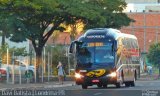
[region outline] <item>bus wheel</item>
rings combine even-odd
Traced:
[[[106,88],[107,88],[107,84],[103,84],[103,87]]]
[[[125,86],[128,87],[130,86],[130,82],[125,82]]]
[[[116,84],[116,88],[120,88],[120,86],[121,88],[120,83],[116,83],[115,86]]]
[[[87,89],[88,86],[84,84],[82,84],[82,89]]]
[[[132,80],[130,84],[133,88],[135,85],[135,81],[136,79],[135,76],[133,82]]]
[[[97,84],[97,87],[100,88],[102,87],[102,84]]]

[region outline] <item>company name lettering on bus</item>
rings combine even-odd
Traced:
[[[86,37],[90,39],[93,38],[105,38],[105,36],[103,35],[91,35],[89,36]]]

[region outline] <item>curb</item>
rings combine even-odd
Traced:
[[[18,86],[11,88],[1,88],[0,90],[3,90],[1,91],[6,90],[13,90],[20,89],[22,90],[27,89],[39,89],[43,88],[41,89],[48,88],[53,88],[64,87],[71,86],[75,86],[75,84],[73,82],[69,84],[66,84],[60,85],[56,82],[57,83],[52,83],[55,85],[36,85],[38,86],[35,85],[34,87],[29,85],[30,86],[21,87],[20,85],[18,88]],[[45,83],[44,82],[44,84],[45,84]]]

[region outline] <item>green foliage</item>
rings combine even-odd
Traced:
[[[130,23],[131,22],[135,21],[131,19],[124,13],[122,13],[123,9],[126,7],[126,3],[124,1],[120,0],[58,0],[62,3],[60,3],[60,7],[63,8],[64,13],[66,13],[66,19],[65,23],[68,25],[72,25],[75,26],[77,21],[81,20],[80,21],[86,26],[83,27],[87,29],[90,28],[100,27],[115,28],[120,28],[123,26],[128,26]],[[75,27],[73,27],[72,30],[74,32],[71,32],[71,40],[74,40],[76,34]]]
[[[13,57],[14,54],[14,57],[19,56],[27,56],[28,55],[26,50],[24,46],[24,48],[20,48],[12,47],[14,48],[9,48],[8,44],[5,43],[4,45],[0,46],[0,60],[1,62],[0,63],[7,64],[7,59],[9,64],[12,63]],[[8,50],[8,60],[7,57],[7,48]]]
[[[7,50],[8,46],[9,48],[8,44],[6,44],[0,47],[0,55],[3,56],[1,55],[7,52]]]
[[[55,45],[52,49],[52,57],[53,55],[52,60],[53,62],[52,63],[56,66],[57,66],[59,61],[61,61],[64,65],[68,65],[66,64],[67,62],[66,51],[65,46],[61,45],[57,45],[56,47]]]
[[[44,46],[44,44],[47,40],[53,31],[57,30],[61,30],[62,32],[63,28],[59,25],[63,23],[72,24],[76,23],[77,20],[82,20],[82,22],[84,22],[86,28],[99,27],[110,27],[119,28],[123,26],[127,26],[132,20],[125,15],[127,14],[122,13],[123,9],[126,7],[126,3],[124,1],[120,0],[1,0],[0,3],[0,13],[1,21],[2,23],[6,22],[6,24],[8,23],[7,18],[11,19],[10,22],[10,27],[5,29],[9,29],[12,33],[11,40],[15,41],[17,42],[26,40],[26,38],[29,39],[34,42],[38,39],[40,46]],[[47,33],[44,37],[44,33],[47,31],[46,30],[50,24],[53,24],[53,26],[49,28],[48,35]],[[2,31],[4,27],[0,27]],[[9,31],[4,31],[7,32]]]
[[[124,1],[120,0],[58,0],[61,1],[61,8],[63,8],[65,13],[67,13],[66,15],[67,21],[68,19],[67,23],[71,24],[75,24],[77,20],[82,20],[82,21],[85,25],[86,28],[101,27],[106,27],[119,28],[123,26],[128,26],[131,21],[134,21],[128,17],[125,13],[122,13],[123,9],[126,7],[126,3]]]
[[[160,43],[154,43],[156,44],[152,44],[149,49],[149,52],[147,56],[149,61],[150,62],[155,65],[155,66],[160,67]]]
[[[2,55],[7,53],[7,48],[8,48],[10,49],[8,49],[10,54],[13,54],[14,51],[14,56],[27,56],[28,54],[25,47],[21,48],[15,48],[17,47],[10,48],[9,47],[8,44],[6,44],[2,46],[1,45],[0,52],[1,57]]]
[[[27,56],[28,54],[25,47],[21,48],[18,48],[14,47],[9,49],[11,54],[12,53],[14,52],[14,56]]]
[[[57,73],[57,68],[56,68],[58,64],[59,61],[61,61],[64,67],[67,74],[69,73],[67,73],[68,71],[68,58],[66,50],[67,52],[66,48],[67,49],[66,47],[68,46],[61,45],[58,45],[54,46],[46,46],[45,48],[46,52],[46,56],[45,54],[46,58],[48,58],[48,51],[51,57],[51,54],[52,56],[51,60],[52,58],[52,67],[54,71],[55,76]],[[74,62],[72,60],[69,61]],[[71,64],[73,64],[72,62]]]
[[[110,27],[119,28],[122,26],[128,26],[130,21],[131,23],[131,19],[126,16],[122,11],[126,6],[125,2],[121,0],[0,0],[0,21],[5,20],[7,16],[12,17],[9,25],[11,26],[6,28],[12,31],[10,39],[16,42],[23,41],[27,39],[29,39],[32,43],[36,53],[37,62],[36,63],[37,74],[38,72],[39,64],[41,64],[41,60],[40,58],[42,55],[42,51],[44,46],[48,39],[52,34],[55,31],[60,30],[58,31],[63,31],[64,28],[60,25],[65,23],[68,24],[74,24],[77,20],[81,20],[85,25],[85,28],[102,27]],[[2,25],[3,23],[5,21],[2,21]],[[57,59],[61,57],[56,57]],[[8,31],[3,31],[6,32]]]

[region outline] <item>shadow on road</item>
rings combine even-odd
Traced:
[[[97,87],[96,85],[94,86],[89,86],[88,89],[119,89],[128,88],[124,86],[124,85],[119,88],[115,88],[117,87],[113,85],[110,85],[106,87]]]

